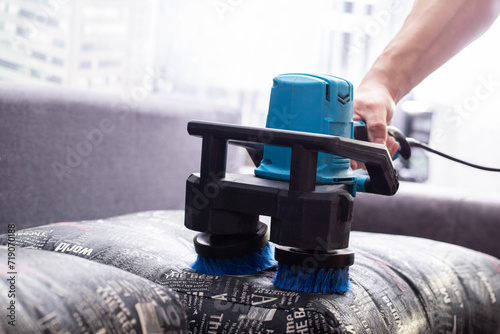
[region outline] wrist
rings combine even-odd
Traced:
[[[379,87],[385,89],[392,98],[394,103],[398,103],[413,88],[412,79],[413,76],[410,70],[413,66],[409,63],[412,59],[409,57],[404,57],[390,54],[387,49],[377,60],[373,66],[364,78],[361,85],[365,84],[374,85]]]

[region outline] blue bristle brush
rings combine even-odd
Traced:
[[[195,249],[198,256],[191,268],[199,273],[211,275],[242,275],[249,274],[264,270],[273,266],[276,262],[273,257],[273,250],[268,241],[269,235],[267,226],[260,222],[256,234],[230,234],[226,235],[205,233],[200,233],[195,236],[194,241]]]
[[[349,281],[349,271],[347,267],[334,269],[328,268],[305,268],[293,265],[279,264],[274,283],[278,287],[285,290],[301,292],[322,293],[340,293],[347,292],[350,286]]]

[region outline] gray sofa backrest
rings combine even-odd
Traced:
[[[190,174],[199,170],[201,139],[189,136],[186,130],[188,120],[199,119],[235,123],[240,123],[239,111],[190,100],[175,100],[153,95],[147,96],[133,93],[128,95],[106,94],[60,88],[51,88],[0,83],[0,224],[15,223],[19,228],[61,221],[103,218],[126,213],[154,209],[183,209],[185,180]],[[239,159],[239,151],[229,156],[228,170],[240,163],[234,161]]]
[[[500,259],[500,192],[486,189],[482,191],[475,191],[464,189],[454,189],[416,183],[402,182],[397,194],[393,196],[382,196],[361,193],[355,198],[352,230],[416,236],[456,244],[492,255]]]

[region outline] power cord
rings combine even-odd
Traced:
[[[432,148],[426,144],[414,139],[415,138],[408,138],[407,136],[406,141],[410,147],[419,147],[430,152],[438,155],[445,158],[465,165],[475,168],[487,171],[498,172],[500,172],[500,169],[496,168],[487,167],[479,165],[474,164],[451,156],[436,150]]]

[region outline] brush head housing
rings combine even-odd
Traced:
[[[268,226],[259,221],[256,233],[252,234],[231,234],[227,235],[207,233],[199,233],[194,238],[194,244],[196,253],[201,256],[207,258],[214,258],[221,259],[239,257],[258,251],[268,244],[269,238]]]

